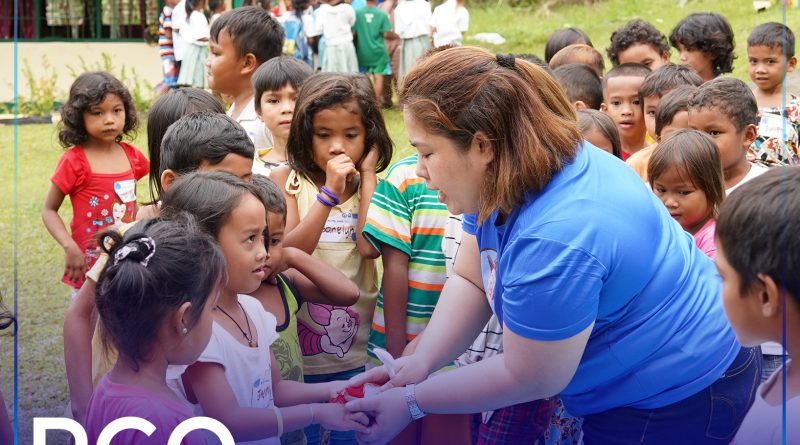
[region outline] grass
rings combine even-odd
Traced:
[[[44,196],[49,186],[49,179],[62,152],[57,143],[55,125],[28,125],[19,127],[19,167],[17,181],[13,181],[13,126],[0,126],[0,194],[5,204],[0,205],[0,289],[11,306],[13,295],[13,248],[17,246],[19,324],[19,375],[20,443],[31,443],[32,418],[44,416],[62,416],[68,397],[63,360],[62,321],[69,301],[69,289],[58,281],[63,269],[63,253],[45,230],[40,217]],[[745,49],[746,37],[754,26],[765,21],[781,20],[781,9],[776,6],[764,13],[753,13],[748,1],[741,2],[704,0],[691,0],[685,8],[676,8],[677,0],[650,0],[645,11],[640,2],[610,0],[590,7],[572,6],[560,8],[545,16],[537,16],[534,11],[497,6],[471,10],[472,20],[470,34],[481,32],[498,32],[508,40],[505,44],[488,49],[498,52],[530,53],[542,55],[546,38],[555,29],[569,25],[583,28],[591,37],[596,46],[603,52],[613,30],[636,16],[649,20],[666,32],[686,14],[697,11],[717,11],[729,18],[737,37],[737,55],[734,73],[736,77],[747,79]],[[0,385],[10,409],[13,402],[12,337],[3,334],[0,338]],[[387,125],[397,148],[395,160],[411,152],[400,113],[391,109],[386,114]],[[789,26],[800,30],[800,16],[795,8],[789,12]],[[145,131],[142,127],[133,143],[140,148],[146,148]],[[67,201],[60,212],[66,222],[71,216],[71,207]],[[145,196],[146,189],[144,180],[140,184],[140,196]],[[13,191],[17,189],[17,207],[12,206]],[[14,240],[13,227],[16,219],[19,237]],[[467,37],[465,44],[476,43]]]

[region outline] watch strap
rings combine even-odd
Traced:
[[[405,386],[405,397],[406,401],[409,411],[412,420],[416,420],[426,416],[427,413],[421,410],[418,404],[416,399],[415,388],[415,384],[412,383]]]

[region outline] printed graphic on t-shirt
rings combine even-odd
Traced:
[[[302,320],[298,320],[298,333],[302,352],[304,356],[311,356],[325,353],[335,355],[342,358],[350,349],[358,331],[360,323],[358,313],[350,307],[340,307],[310,303],[306,303],[309,314],[311,318],[317,326],[311,326]]]
[[[492,308],[494,308],[494,295],[495,287],[498,271],[498,259],[496,250],[492,249],[483,249],[480,253],[482,278],[486,296]]]
[[[254,382],[252,387],[251,402],[250,406],[254,408],[265,408],[273,405],[273,398],[270,368],[268,365],[263,373]]]
[[[328,218],[322,232],[319,243],[332,243],[355,242],[356,238],[356,232],[358,213],[344,211],[346,212],[333,212]]]
[[[790,133],[795,131],[791,122],[779,115],[766,113],[762,113],[758,128],[758,135],[762,137],[775,138],[782,140],[789,138]]]

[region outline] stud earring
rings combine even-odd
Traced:
[[[188,333],[188,329],[184,326],[181,331],[183,335],[186,335]]]

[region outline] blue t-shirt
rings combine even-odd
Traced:
[[[476,215],[464,216],[464,230],[476,236],[480,252],[484,286],[498,318],[516,334],[543,342],[571,338],[596,322],[575,375],[560,395],[571,415],[582,416],[620,407],[656,408],[680,401],[705,388],[723,375],[740,350],[721,305],[721,281],[711,260],[696,248],[691,235],[684,231],[631,168],[609,154],[585,142],[574,160],[557,173],[541,193],[532,194],[499,225],[496,211],[478,227]]]

